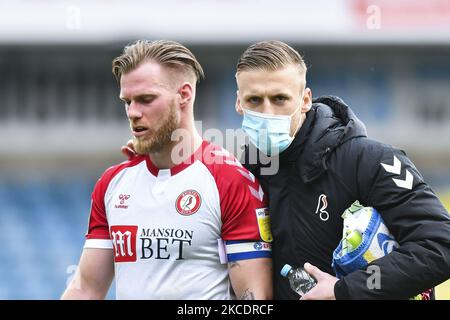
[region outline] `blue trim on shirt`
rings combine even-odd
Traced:
[[[262,242],[258,240],[225,240],[225,244],[228,245],[243,243],[249,243],[258,242]]]
[[[227,254],[227,258],[229,262],[231,262],[241,260],[251,259],[258,258],[271,258],[271,251],[253,251],[249,252],[245,252],[237,253]]]

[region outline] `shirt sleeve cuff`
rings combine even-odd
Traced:
[[[228,262],[250,259],[259,258],[271,258],[271,244],[269,243],[258,241],[225,241],[226,253]]]
[[[85,241],[84,248],[89,248],[108,249],[113,249],[113,245],[112,240],[108,239],[88,239]]]
[[[334,293],[336,300],[349,300],[350,298],[348,291],[347,284],[346,284],[344,279],[339,279],[335,284],[334,289]]]

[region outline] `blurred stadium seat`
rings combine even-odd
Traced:
[[[3,179],[0,183],[0,202],[1,206],[0,223],[0,240],[6,244],[0,252],[0,299],[58,299],[64,290],[67,281],[74,271],[74,267],[78,262],[84,241],[90,203],[90,192],[96,180],[87,178],[81,179],[75,176],[71,176],[65,180],[53,181],[42,179],[36,179],[20,182]],[[112,289],[108,298],[115,297]]]

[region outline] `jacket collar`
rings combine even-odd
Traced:
[[[311,131],[305,142],[304,150],[301,154],[297,154],[297,166],[302,178],[305,183],[311,182],[321,176],[327,169],[327,161],[330,155],[341,145],[347,141],[354,138],[367,136],[365,125],[360,121],[344,101],[338,97],[334,96],[323,96],[313,100],[313,105],[310,111],[314,113],[314,120]]]

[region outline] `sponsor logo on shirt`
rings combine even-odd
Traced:
[[[259,242],[255,242],[253,246],[255,250],[261,251],[259,250],[266,249],[266,250],[269,249],[270,251],[271,247],[270,243],[261,242],[257,241]]]
[[[137,258],[136,251],[136,240],[137,226],[128,226],[111,226],[111,238],[113,243],[115,254],[115,262],[135,262]]]
[[[175,205],[176,209],[178,213],[184,216],[188,216],[193,214],[197,212],[199,209],[201,205],[201,198],[198,192],[194,190],[186,190],[177,197]]]
[[[194,234],[193,230],[166,228],[142,228],[139,234],[137,234],[138,226],[117,225],[111,227],[111,238],[113,243],[116,263],[129,262],[134,262],[151,259],[162,260],[174,259],[175,260],[184,260],[186,254],[185,250],[191,246]]]
[[[262,249],[262,245],[261,242],[255,242],[254,246],[255,250],[261,250]]]
[[[259,232],[262,240],[266,242],[271,242],[273,238],[272,235],[270,227],[270,219],[269,212],[268,208],[260,208],[256,209],[256,215],[258,223]]]
[[[119,204],[117,204],[116,203],[115,208],[127,209],[128,208],[128,204],[127,206],[126,202],[130,197],[130,195],[126,194],[121,194],[118,196],[119,200]]]
[[[140,259],[170,259],[181,260],[185,259],[185,249],[191,247],[194,234],[194,230],[166,228],[143,228],[139,236],[141,244],[141,254]]]

